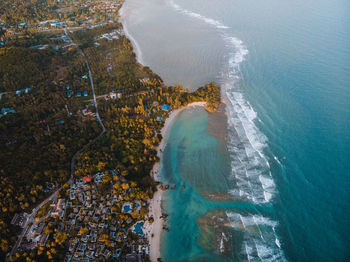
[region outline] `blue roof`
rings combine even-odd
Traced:
[[[1,114],[14,113],[15,113],[15,110],[10,108],[5,108],[5,107],[1,109]]]
[[[79,98],[81,96],[81,92],[78,92],[77,95]]]
[[[4,45],[5,43],[4,42],[0,42],[0,45]]]
[[[170,105],[164,104],[166,105],[161,106],[160,108],[163,110],[168,111],[170,109]]]
[[[70,88],[70,86],[66,86],[66,89],[69,90]]]
[[[25,93],[28,93],[30,90],[30,88],[26,88],[25,91]]]
[[[62,120],[59,121],[60,124],[64,124],[64,121]]]
[[[20,94],[21,92],[21,90],[17,90],[16,93],[16,94]]]
[[[83,94],[84,96],[88,96],[88,92],[85,91]]]
[[[73,95],[70,93],[66,96],[69,98]]]
[[[161,121],[162,119],[163,118],[159,116],[156,118],[157,121]]]

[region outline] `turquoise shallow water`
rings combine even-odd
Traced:
[[[164,196],[163,206],[164,210],[169,216],[166,224],[171,230],[163,232],[161,249],[163,261],[219,261],[246,260],[246,255],[241,250],[241,243],[243,239],[248,237],[259,241],[261,235],[270,240],[272,249],[276,246],[274,229],[276,225],[275,219],[276,215],[272,205],[268,204],[260,206],[253,203],[238,201],[227,192],[231,189],[229,175],[231,171],[229,155],[220,145],[221,140],[211,134],[214,130],[208,130],[208,121],[219,123],[214,118],[220,118],[220,116],[210,116],[203,108],[198,107],[185,110],[174,122],[167,140],[167,144],[162,156],[161,166],[162,182],[171,185],[176,185],[176,189],[167,191]],[[273,256],[277,259],[283,259],[283,253],[279,250],[272,250]],[[244,231],[241,222],[232,223],[243,218],[246,227]],[[211,128],[225,128],[222,124]],[[251,222],[260,224],[260,229],[255,225]],[[209,234],[207,229],[214,234]]]
[[[127,0],[128,16],[126,20],[129,31],[138,43],[144,62],[157,72],[169,83],[183,82],[186,87],[193,89],[206,82],[216,80],[221,84],[227,104],[228,125],[218,125],[218,129],[227,128],[226,153],[218,145],[218,140],[205,128],[212,123],[205,112],[185,112],[174,125],[169,138],[170,144],[163,156],[163,176],[172,183],[186,184],[187,191],[176,190],[168,193],[165,207],[170,216],[169,221],[170,233],[165,233],[162,252],[166,261],[221,261],[350,261],[350,212],[349,208],[350,192],[350,131],[350,2],[343,0],[299,0],[291,1],[269,0],[264,1],[248,0],[148,0]]]

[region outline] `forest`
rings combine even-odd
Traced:
[[[111,92],[121,93],[122,99],[99,99],[99,108],[101,116],[107,131],[98,141],[93,140],[101,131],[98,121],[83,118],[77,111],[92,105],[90,101],[75,96],[67,97],[66,86],[71,86],[73,90],[88,89],[90,84],[82,76],[87,75],[87,69],[81,53],[76,49],[69,52],[51,49],[39,50],[25,47],[28,41],[34,42],[39,36],[34,34],[26,40],[21,39],[0,50],[0,91],[6,93],[0,101],[0,108],[13,108],[16,112],[0,117],[0,180],[0,257],[4,257],[15,241],[19,228],[9,225],[13,215],[24,211],[28,213],[54,189],[48,188],[48,184],[58,187],[64,184],[70,177],[70,168],[72,156],[80,149],[85,149],[77,157],[74,176],[78,178],[104,170],[115,169],[128,180],[133,181],[144,191],[154,191],[156,185],[150,176],[150,171],[157,159],[155,148],[162,138],[160,132],[166,118],[171,110],[195,101],[207,101],[206,109],[210,112],[215,111],[220,103],[220,88],[214,83],[209,84],[192,93],[187,92],[181,85],[167,87],[160,78],[148,68],[138,64],[131,43],[122,32],[122,25],[117,23],[82,31],[76,31],[70,34],[89,61],[98,95],[107,95]],[[110,40],[98,36],[116,32],[118,37]],[[47,258],[61,257],[61,253],[56,255],[49,251]],[[169,112],[160,108],[165,104],[170,106]],[[46,254],[48,250],[42,248],[37,252]]]

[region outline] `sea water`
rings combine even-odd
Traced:
[[[170,215],[166,224],[171,230],[164,232],[161,251],[164,261],[348,261],[350,257],[350,213],[349,209],[350,191],[350,16],[350,2],[343,0],[301,0],[291,1],[269,0],[264,1],[242,0],[126,0],[123,13],[125,25],[138,47],[138,58],[161,76],[169,84],[183,83],[185,87],[193,90],[209,81],[217,81],[222,87],[222,95],[226,102],[226,124],[199,108],[183,112],[172,127],[161,162],[161,171],[164,182],[178,186],[165,194],[164,211]],[[216,135],[225,129],[224,137]]]

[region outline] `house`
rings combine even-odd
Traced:
[[[92,180],[92,175],[90,174],[88,175],[84,177],[83,176],[83,181],[86,182],[90,183]]]
[[[72,191],[70,191],[70,200],[74,200],[75,198],[74,192]]]
[[[28,217],[27,218],[27,213],[23,212],[25,213],[18,214],[17,212],[11,221],[11,224],[14,225],[22,227],[24,226],[26,222]]]
[[[142,83],[145,83],[149,81],[151,79],[149,78],[142,78],[144,79],[140,79],[141,84]]]
[[[122,94],[120,93],[110,92],[109,95],[111,99],[116,99],[116,98],[120,99],[122,96]]]
[[[49,205],[55,209],[51,212],[51,217],[62,217],[64,213],[65,205],[65,200],[63,199],[58,199],[58,201],[56,205],[54,204]]]
[[[131,254],[127,254],[125,257],[125,261],[128,262],[142,262],[144,261],[142,255],[143,254],[138,254],[135,252]]]
[[[33,225],[30,229],[28,233],[28,237],[26,238],[31,239],[29,238],[33,239],[36,239],[38,242],[40,239],[40,235],[41,235],[45,226],[45,223],[42,223],[38,225]],[[36,237],[38,237],[39,235],[39,238]]]

